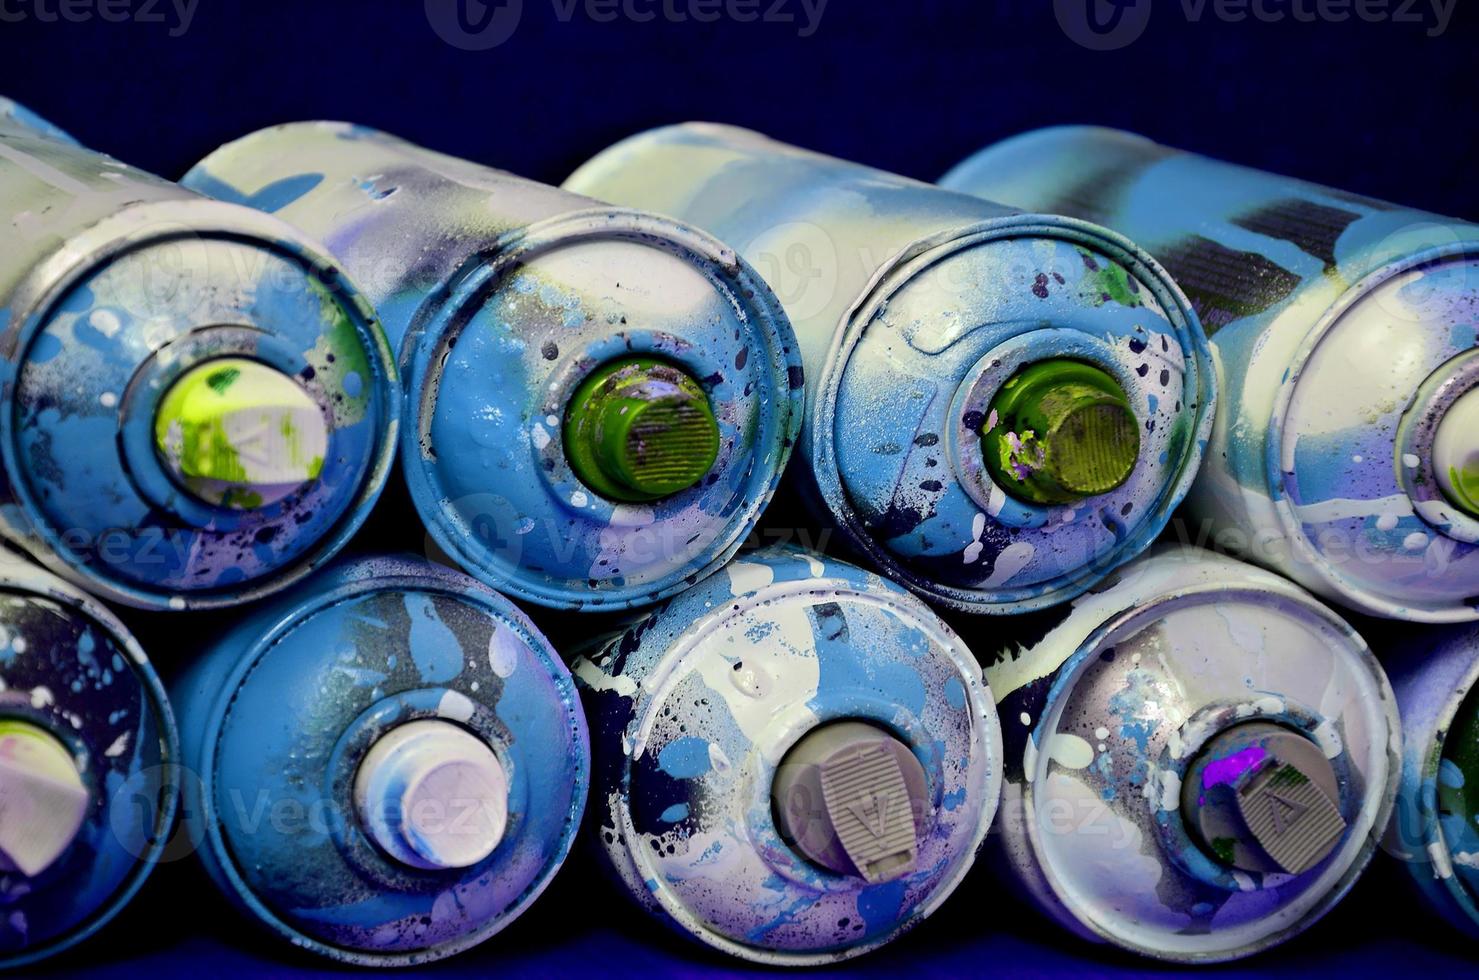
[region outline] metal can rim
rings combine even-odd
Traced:
[[[263,926],[300,948],[339,962],[357,966],[386,967],[412,966],[441,960],[475,947],[509,926],[544,892],[569,857],[588,802],[591,776],[589,732],[574,681],[562,659],[527,615],[502,594],[478,582],[470,589],[460,572],[428,562],[419,572],[409,565],[383,577],[348,577],[298,603],[286,603],[271,623],[239,654],[207,714],[195,783],[200,789],[198,824],[204,830],[201,839],[237,901],[241,902]],[[298,623],[317,612],[362,595],[408,588],[439,593],[459,601],[474,603],[512,623],[538,642],[533,644],[557,676],[563,671],[574,717],[580,719],[578,748],[586,763],[578,773],[572,795],[574,803],[560,847],[551,854],[546,873],[523,894],[515,914],[501,916],[486,929],[469,933],[442,947],[385,954],[349,949],[313,938],[296,929],[262,900],[241,875],[234,855],[217,819],[212,784],[223,726],[243,682],[270,649]],[[348,570],[386,560],[367,557],[340,567]]]
[[[833,337],[820,377],[816,379],[802,446],[818,489],[847,538],[889,576],[924,598],[955,611],[1002,615],[1035,611],[1053,606],[1079,595],[1152,544],[1192,486],[1213,427],[1218,392],[1211,347],[1192,304],[1163,267],[1151,255],[1119,233],[1082,220],[1052,215],[1022,213],[985,220],[920,239],[882,264],[861,296],[847,309]],[[836,405],[845,368],[872,314],[912,272],[913,265],[943,253],[961,251],[989,241],[1035,235],[1089,247],[1122,265],[1154,294],[1180,333],[1199,414],[1178,474],[1162,489],[1155,513],[1113,551],[1113,560],[1096,561],[1094,569],[1029,588],[1020,598],[992,598],[994,593],[939,584],[914,573],[868,533],[845,495],[832,436]]]
[[[157,830],[146,852],[136,858],[133,870],[123,884],[77,928],[40,946],[0,959],[0,969],[10,969],[35,963],[84,941],[106,926],[134,897],[151,874],[170,842],[168,832],[180,807],[182,747],[177,723],[161,680],[138,641],[120,620],[100,602],[68,581],[60,579],[39,568],[37,575],[51,581],[6,583],[0,585],[56,600],[97,625],[119,644],[148,698],[160,726],[163,748],[161,763],[164,797],[155,825]]]
[[[1283,486],[1282,455],[1286,440],[1285,425],[1304,367],[1343,316],[1374,289],[1411,270],[1440,260],[1479,255],[1479,241],[1461,241],[1423,250],[1388,263],[1348,286],[1305,334],[1277,392],[1264,439],[1264,477],[1270,489]],[[1410,605],[1385,598],[1346,580],[1329,560],[1325,560],[1303,532],[1302,524],[1287,493],[1270,494],[1272,509],[1300,567],[1306,568],[1338,601],[1363,614],[1429,624],[1449,624],[1479,621],[1479,606],[1472,605],[1420,610]]]
[[[758,334],[780,338],[781,345],[766,352],[781,375],[802,370],[799,350],[789,319],[769,286],[729,247],[694,226],[647,211],[609,206],[591,206],[545,219],[504,234],[468,259],[436,302],[434,311],[405,335],[400,354],[400,373],[404,381],[407,424],[400,431],[400,459],[413,499],[441,500],[440,490],[421,464],[421,445],[432,416],[427,403],[435,391],[429,383],[448,335],[455,331],[450,322],[481,297],[510,268],[540,252],[569,243],[573,236],[625,238],[672,252],[692,254],[722,275],[710,279],[723,284],[727,299],[758,324]],[[669,598],[722,567],[735,555],[777,489],[792,449],[801,435],[805,404],[804,389],[785,384],[784,397],[771,400],[772,410],[785,413],[776,430],[776,463],[761,491],[747,497],[745,506],[732,515],[730,532],[711,551],[710,559],[700,570],[675,569],[659,587],[629,590],[627,595],[594,603],[579,598],[580,590],[541,589],[484,563],[473,562],[470,569],[510,596],[551,609],[577,610],[641,608]],[[428,532],[443,552],[464,565],[463,535],[438,506],[417,507]],[[426,337],[436,337],[436,345],[427,345]]]
[[[132,584],[63,561],[56,529],[35,520],[40,511],[25,479],[8,481],[26,519],[25,536],[37,538],[46,548],[24,550],[53,573],[107,599],[137,608],[157,611],[204,610],[232,607],[282,591],[302,579],[338,552],[367,519],[369,507],[382,492],[394,461],[401,406],[395,359],[372,305],[339,265],[328,254],[274,217],[240,206],[195,196],[129,206],[71,237],[28,271],[16,288],[13,321],[20,329],[0,335],[0,352],[9,357],[26,348],[62,297],[91,270],[111,259],[154,242],[180,236],[179,227],[205,225],[191,230],[203,236],[235,240],[279,253],[335,285],[336,298],[353,314],[358,330],[373,344],[365,350],[378,374],[372,382],[386,386],[386,427],[378,434],[375,457],[354,499],[348,502],[335,530],[316,543],[303,558],[261,579],[208,593],[190,594]],[[10,474],[20,474],[14,392],[0,406],[0,464]],[[171,222],[177,227],[166,235],[150,234],[148,223]]]

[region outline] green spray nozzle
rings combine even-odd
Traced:
[[[706,393],[692,377],[672,365],[651,358],[637,357],[611,362],[593,371],[578,387],[569,401],[564,422],[564,447],[576,476],[600,495],[620,502],[644,502],[663,498],[693,487],[712,469],[719,451],[719,429]]]
[[[170,386],[155,411],[154,432],[157,453],[176,481],[205,503],[240,510],[264,506],[285,498],[321,474],[331,426],[314,398],[295,378],[268,365],[246,358],[229,357],[209,360],[188,370]]]
[[[1133,471],[1139,452],[1139,427],[1124,390],[1114,378],[1097,367],[1070,359],[1053,359],[1028,365],[1005,383],[992,402],[987,427],[982,433],[983,454],[990,477],[1006,492],[1034,504],[1067,504],[1111,491],[1124,483]]]

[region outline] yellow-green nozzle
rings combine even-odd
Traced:
[[[257,508],[285,498],[320,475],[329,440],[330,426],[315,399],[293,377],[257,361],[244,358],[219,358],[201,364],[185,372],[166,393],[157,407],[154,430],[157,453],[176,480],[198,498],[213,505],[239,510]]]
[[[0,864],[33,878],[55,863],[68,849],[82,827],[92,798],[70,751],[48,731],[32,723],[16,719],[0,720],[0,805]]]
[[[1037,504],[1067,504],[1111,491],[1124,483],[1133,471],[1139,452],[1139,426],[1122,387],[1108,373],[1081,361],[1055,359],[1031,364],[1006,382],[993,400],[982,447],[987,470],[999,487],[1016,497]]]
[[[689,375],[667,363],[648,358],[629,358],[602,366],[585,379],[571,397],[564,422],[564,448],[576,476],[607,499],[625,502],[644,502],[670,496],[696,485],[713,467],[719,451],[719,428],[705,391]]]

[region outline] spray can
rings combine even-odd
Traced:
[[[1010,879],[1042,909],[1080,935],[1149,957],[1183,963],[1226,962],[1266,949],[1304,930],[1339,901],[1367,866],[1393,807],[1399,772],[1400,733],[1392,691],[1364,642],[1348,625],[1298,587],[1270,572],[1198,549],[1172,547],[1155,550],[1035,626],[1031,636],[987,659],[985,672],[1003,720],[1006,772],[996,858]]]
[[[1403,862],[1430,907],[1471,937],[1479,938],[1479,661],[1479,627],[1464,625],[1431,629],[1404,644],[1387,658],[1404,730],[1403,766],[1398,810],[1392,822],[1388,850]]]
[[[1114,130],[1075,127],[1037,131],[987,149],[950,172],[944,185],[1025,207],[1051,208],[1104,223],[1133,237],[1163,262],[1194,302],[1213,339],[1223,401],[1206,467],[1188,499],[1199,537],[1288,575],[1321,596],[1371,615],[1423,622],[1472,621],[1479,617],[1479,355],[1473,309],[1479,298],[1479,226],[1184,153]]]
[[[158,678],[133,637],[104,607],[74,587],[8,552],[0,552],[0,749],[0,969],[29,964],[77,944],[99,930],[134,895],[161,856],[177,808],[179,744],[175,724]]]
[[[517,598],[559,609],[620,609],[649,604],[716,570],[740,547],[772,493],[800,424],[802,379],[795,340],[782,309],[760,279],[735,254],[704,234],[666,218],[606,206],[564,191],[423,149],[372,130],[333,123],[306,123],[266,129],[217,150],[185,177],[186,186],[269,210],[324,240],[371,294],[400,353],[407,409],[401,461],[413,503],[438,546],[471,573]]]
[[[572,190],[680,216],[715,232],[753,262],[782,298],[800,337],[809,393],[808,416],[801,442],[800,489],[824,523],[838,526],[849,546],[888,576],[947,608],[990,613],[1019,612],[1064,601],[1150,544],[1189,485],[1211,422],[1214,393],[1205,340],[1185,298],[1149,257],[1118,236],[1080,221],[1021,214],[868,168],[814,154],[732,127],[690,124],[640,134],[596,156],[565,183]]]
[[[186,787],[186,817],[208,873],[232,902],[271,931],[314,953],[359,966],[394,966],[433,961],[467,949],[501,930],[535,900],[563,863],[581,817],[589,782],[589,741],[571,675],[535,627],[509,601],[464,575],[420,560],[366,557],[331,568],[299,591],[252,614],[225,633],[175,686],[186,762],[195,776]]]
[[[7,223],[0,269],[0,534],[55,571],[105,599],[149,609],[211,608],[248,601],[284,587],[335,552],[361,523],[389,474],[399,404],[391,353],[369,306],[328,257],[287,226],[250,209],[216,203],[60,138],[21,109],[0,113],[0,219]]]
[[[994,816],[1000,785],[1000,729],[976,662],[957,636],[918,600],[875,574],[800,550],[772,548],[748,554],[655,612],[574,667],[592,718],[596,845],[633,899],[668,925],[730,955],[773,965],[815,965],[856,956],[888,942],[938,908],[968,870]]]

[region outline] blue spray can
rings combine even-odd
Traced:
[[[1386,658],[1402,718],[1404,747],[1399,807],[1393,819],[1387,849],[1404,864],[1430,907],[1471,937],[1479,940],[1479,627],[1467,625],[1430,630],[1404,643]]]
[[[72,946],[97,932],[135,893],[161,856],[177,809],[179,744],[175,725],[160,682],[136,641],[110,612],[70,584],[4,550],[0,563],[0,969],[28,964]]]
[[[1399,772],[1400,730],[1389,682],[1362,639],[1331,611],[1281,576],[1200,549],[1162,546],[1032,627],[1031,633],[986,660],[985,672],[1003,720],[1006,772],[995,857],[1008,878],[1043,910],[1081,936],[1147,956],[1180,963],[1219,962],[1252,955],[1303,931],[1338,902],[1367,867],[1393,808]]]
[[[1025,207],[1044,207],[1104,223],[1138,240],[1168,268],[1195,304],[1212,337],[1223,400],[1206,466],[1188,499],[1198,538],[1286,574],[1321,596],[1371,615],[1425,622],[1471,621],[1479,617],[1479,347],[1474,309],[1479,300],[1479,226],[1169,149],[1131,134],[1096,128],[1060,128],[1031,133],[986,149],[948,174],[944,185]]]
[[[245,913],[297,946],[336,960],[366,966],[398,966],[436,960],[469,948],[501,930],[535,900],[563,863],[582,814],[590,780],[587,727],[569,673],[537,629],[508,600],[460,573],[410,558],[365,558],[334,566],[293,595],[262,608],[227,631],[175,686],[187,767],[186,817],[204,863],[219,888]]]
[[[407,410],[401,465],[416,509],[439,547],[472,574],[517,598],[559,609],[619,609],[649,604],[717,569],[739,548],[771,496],[800,424],[802,379],[794,335],[774,295],[732,251],[692,228],[666,218],[607,206],[552,187],[422,149],[373,130],[333,123],[305,123],[266,129],[220,148],[187,175],[185,185],[273,212],[325,241],[368,290],[400,352]]]
[[[678,597],[575,666],[592,719],[596,773],[593,788],[596,843],[620,882],[638,903],[670,926],[735,957],[776,965],[820,964],[857,956],[891,940],[938,908],[967,872],[995,814],[1000,785],[1000,729],[978,666],[959,638],[916,598],[877,575],[797,549],[768,549],[749,554]]]
[[[800,338],[809,393],[808,418],[801,442],[800,486],[822,521],[839,527],[848,545],[891,578],[944,606],[974,612],[1009,613],[1047,606],[1069,598],[1150,544],[1191,482],[1212,417],[1213,387],[1205,340],[1185,298],[1150,258],[1114,233],[1078,221],[1015,212],[872,169],[814,154],[732,127],[690,124],[640,134],[596,156],[565,183],[571,190],[679,216],[714,231],[752,261],[782,297]]]
[[[0,213],[6,240],[0,274],[0,533],[51,569],[108,600],[151,609],[209,608],[244,602],[286,586],[335,552],[360,525],[388,475],[399,405],[392,355],[369,306],[328,257],[283,223],[246,208],[221,204],[77,146],[17,107],[0,112]]]

